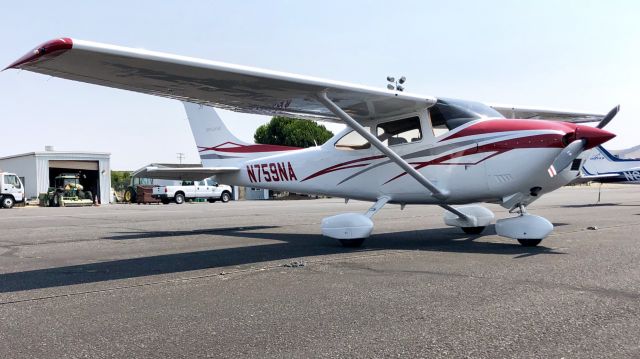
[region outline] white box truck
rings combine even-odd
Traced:
[[[25,199],[24,194],[24,186],[19,178],[16,174],[4,172],[0,172],[0,203],[3,208],[12,208],[16,202],[24,202]]]

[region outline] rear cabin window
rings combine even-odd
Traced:
[[[377,133],[378,139],[388,146],[392,146],[402,144],[420,141],[422,138],[422,132],[419,117],[415,116],[415,117],[392,121],[379,124],[377,128]]]
[[[345,150],[358,150],[367,149],[371,147],[370,143],[363,137],[355,131],[351,131],[339,139],[334,145],[336,149]],[[364,128],[369,131],[368,127]]]

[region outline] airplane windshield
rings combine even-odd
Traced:
[[[436,136],[440,135],[464,124],[476,120],[486,118],[504,118],[501,114],[492,108],[484,104],[477,102],[453,99],[438,99],[436,104],[428,109],[431,119],[433,129]]]

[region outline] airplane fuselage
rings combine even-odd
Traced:
[[[395,145],[393,149],[436,185],[445,187],[452,194],[445,202],[453,204],[477,202],[502,202],[510,196],[519,196],[521,203],[530,203],[542,194],[552,191],[568,183],[578,175],[578,171],[568,169],[553,177],[549,176],[546,169],[564,146],[563,137],[577,125],[546,121],[512,120],[497,119],[473,121],[434,139]],[[345,130],[321,146],[306,149],[282,152],[269,156],[248,160],[241,165],[238,173],[220,175],[219,181],[236,185],[300,193],[316,194],[373,201],[382,196],[389,196],[392,203],[420,204],[441,203],[421,185],[373,147],[347,151],[336,148],[335,143],[349,131]]]

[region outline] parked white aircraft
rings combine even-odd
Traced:
[[[599,182],[615,182],[640,184],[640,159],[631,159],[619,158],[613,155],[602,146],[596,146],[589,154],[587,158],[584,162],[581,169],[581,179]]]
[[[451,206],[481,202],[499,203],[518,215],[510,218],[498,220],[495,227],[499,235],[516,239],[525,246],[535,246],[552,231],[553,225],[547,219],[526,213],[526,207],[542,195],[563,186],[579,175],[568,166],[584,151],[604,143],[615,135],[601,129],[617,114],[617,108],[606,115],[495,105],[418,95],[186,57],[64,38],[42,44],[9,66],[68,79],[145,93],[247,113],[276,115],[344,123],[349,127],[321,146],[305,149],[243,143],[230,135],[222,125],[198,124],[196,118],[213,112],[187,105],[196,132],[215,133],[215,141],[198,143],[205,168],[181,169],[182,174],[191,172],[199,178],[217,174],[221,183],[357,199],[376,202],[365,214],[347,213],[325,218],[321,225],[323,234],[338,239],[346,246],[359,246],[373,229],[372,217],[387,203],[406,204],[436,204],[447,210],[445,224],[462,228],[467,233],[479,233],[494,220],[493,212],[479,205]],[[596,128],[574,123],[600,121]],[[530,118],[561,120],[569,122],[535,120]]]

